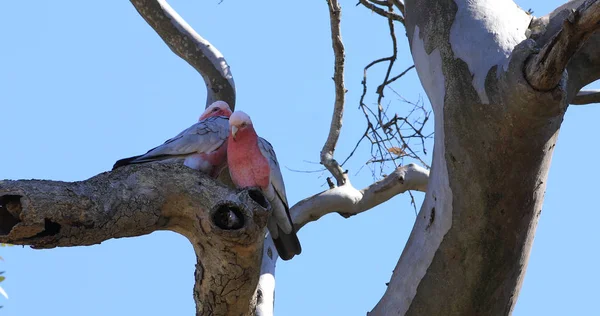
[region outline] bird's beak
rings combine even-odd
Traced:
[[[236,126],[232,126],[231,129],[231,133],[234,140],[236,135],[236,134],[238,130],[238,127]]]

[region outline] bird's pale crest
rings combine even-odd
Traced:
[[[219,101],[221,100],[213,102],[209,107],[208,106],[202,114],[199,119],[200,120],[213,116],[217,114],[227,116],[229,116],[232,112],[229,105],[224,101]]]
[[[245,113],[241,111],[234,111],[229,120],[229,125],[239,127],[243,125],[250,125],[253,123],[252,122],[249,116]]]

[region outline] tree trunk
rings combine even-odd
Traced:
[[[541,209],[552,153],[567,105],[566,75],[550,91],[538,91],[531,87],[523,70],[529,57],[536,52],[533,42],[525,36],[532,18],[511,1],[413,1],[406,1],[406,28],[418,75],[433,106],[435,115],[435,140],[432,169],[427,193],[416,223],[384,296],[370,315],[509,315],[514,308],[523,279]]]

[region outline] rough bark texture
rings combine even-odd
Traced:
[[[104,173],[84,181],[69,183],[65,182],[36,180],[0,181],[0,242],[32,246],[36,248],[50,248],[60,246],[76,246],[97,244],[108,239],[143,235],[158,230],[171,230],[182,234],[192,242],[198,259],[194,292],[198,315],[249,315],[253,309],[252,299],[257,283],[269,205],[259,191],[248,191],[234,192],[193,170],[183,166],[158,163],[123,167],[109,173]]]
[[[576,9],[562,10],[555,16],[553,23],[555,27],[560,23],[560,27],[556,29],[552,37],[545,42],[539,53],[535,54],[526,64],[526,71],[528,82],[535,88],[539,90],[546,91],[555,88],[558,84],[568,63],[578,50],[585,44],[587,40],[600,26],[600,1],[594,0],[588,0],[583,2],[577,1],[577,3],[581,3]]]

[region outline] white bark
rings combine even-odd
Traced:
[[[435,49],[429,55],[425,50],[425,45],[419,34],[419,29],[417,25],[414,32],[411,48],[418,74],[424,88],[434,109],[435,121],[435,137],[432,168],[427,193],[411,235],[405,247],[401,257],[394,271],[400,277],[392,279],[382,299],[373,310],[372,315],[388,315],[393,311],[402,316],[408,309],[417,291],[418,286],[433,258],[446,232],[450,229],[452,217],[452,192],[449,185],[447,165],[445,157],[444,132],[443,124],[444,116],[445,79],[442,70],[442,62],[439,50]]]
[[[473,77],[473,84],[483,104],[490,104],[485,88],[485,82],[488,73],[493,66],[501,66],[505,71],[508,64],[509,57],[514,47],[526,38],[525,33],[531,20],[531,16],[527,14],[512,1],[500,0],[470,1],[468,0],[454,1],[459,8],[450,32],[450,43],[455,56],[466,63]],[[504,13],[500,16],[498,12]]]

